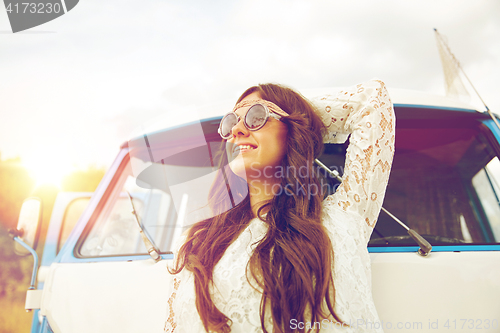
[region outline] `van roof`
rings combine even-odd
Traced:
[[[394,88],[389,88],[388,90],[395,108],[403,108],[438,109],[444,111],[448,110],[453,111],[474,112],[483,113],[470,105],[460,101],[443,96],[418,91]],[[195,119],[187,112],[182,113],[186,116],[184,123],[180,124],[171,123],[170,126],[158,126],[145,131],[143,134],[151,134],[182,127],[186,125],[201,121],[205,122],[208,121],[212,122],[218,120],[223,116],[220,110],[230,109],[233,105],[229,102],[220,104],[214,107],[204,107],[202,112],[196,112],[193,114],[200,114],[204,115],[199,119]],[[303,90],[302,94],[308,98],[329,94],[334,96],[342,89],[341,87],[333,88],[322,88]],[[132,138],[130,140],[143,139],[143,135],[138,135],[137,137]],[[127,141],[120,145],[122,149],[128,146]],[[157,125],[162,122],[156,122]]]
[[[483,112],[464,102],[444,96],[420,91],[388,87],[389,94],[394,105],[398,106],[426,108],[436,108],[473,111]],[[321,88],[304,90],[303,95],[309,98],[328,94],[333,95],[342,90],[344,88],[338,87],[336,88]]]

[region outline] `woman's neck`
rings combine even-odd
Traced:
[[[276,194],[280,192],[281,184],[279,180],[271,179],[260,180],[260,179],[249,180],[249,187],[250,203],[252,211],[254,217],[257,217],[257,212],[259,208],[267,201],[271,200]],[[264,211],[265,214],[268,211]]]

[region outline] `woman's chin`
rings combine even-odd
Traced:
[[[232,172],[236,175],[246,180],[247,178],[247,173],[244,159],[241,155],[241,154],[236,157],[230,162],[229,161],[229,166]]]

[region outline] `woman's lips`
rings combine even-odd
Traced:
[[[233,156],[239,154],[240,152],[242,153],[247,152],[252,150],[256,150],[254,149],[258,148],[252,145],[246,144],[239,144],[235,146],[233,150]]]

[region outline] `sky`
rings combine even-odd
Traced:
[[[385,81],[389,88],[410,89],[445,95],[444,79],[433,29],[437,29],[447,40],[449,46],[489,108],[500,113],[499,83],[500,71],[500,1],[419,0],[415,1],[234,0],[193,1],[189,0],[81,0],[73,10],[52,21],[26,31],[12,34],[5,8],[0,6],[0,159],[20,157],[27,167],[61,175],[73,168],[83,168],[89,165],[109,167],[123,142],[130,138],[139,126],[160,119],[179,123],[199,105],[215,105],[224,101],[234,101],[247,88],[258,83],[277,82],[299,89],[349,86],[376,77]],[[481,109],[481,104],[473,99],[471,103]]]

